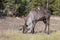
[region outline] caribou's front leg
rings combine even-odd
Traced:
[[[29,29],[28,32],[34,33],[34,25],[31,21],[30,26],[29,24],[27,29]]]
[[[32,34],[34,34],[34,26],[31,31]]]
[[[33,23],[33,27],[32,28],[31,33],[34,34],[35,23],[36,25],[35,21],[31,22]]]
[[[32,32],[30,33],[34,34],[34,30],[36,22],[34,21],[33,20],[30,24],[29,26],[28,24],[28,29],[31,29],[27,32]]]
[[[25,24],[23,27],[23,31],[21,32],[26,33],[27,33],[27,29]]]

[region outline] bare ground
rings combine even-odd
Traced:
[[[19,31],[19,30],[21,27],[21,25],[24,25],[24,19],[22,18],[17,19],[16,17],[6,17],[1,19],[0,20],[0,32],[5,32],[9,30],[14,31]],[[50,30],[56,31],[60,31],[60,17],[56,16],[51,16],[50,25]],[[43,26],[45,26],[43,22],[41,21],[37,23],[35,29],[35,31],[40,32],[38,31],[43,31],[45,27]]]

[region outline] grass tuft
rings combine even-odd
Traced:
[[[31,34],[25,34],[18,32],[5,32],[7,33],[2,33],[4,34],[0,33],[0,40],[60,40],[60,32],[55,32],[48,35],[43,33]]]

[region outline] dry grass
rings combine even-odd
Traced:
[[[50,29],[53,30],[53,29],[57,31],[57,32],[52,32],[52,33],[48,35],[44,33],[40,33],[32,34],[24,34],[18,31],[15,30],[18,30],[20,25],[23,24],[22,19],[20,20],[15,19],[17,18],[11,18],[9,17],[5,19],[0,19],[0,32],[1,30],[0,35],[0,40],[60,40],[60,22],[60,18],[56,17],[52,17],[51,20],[50,25]],[[38,23],[37,27],[38,25],[38,29],[36,30],[39,30],[44,28],[44,25],[40,25],[43,23]],[[11,31],[13,28],[14,30],[15,31]],[[5,31],[9,29],[10,31],[9,31]],[[43,26],[42,28],[39,26]],[[11,20],[12,19],[14,20]],[[59,32],[58,32],[58,31],[59,31]]]
[[[0,40],[60,40],[60,32],[55,32],[48,35],[43,33],[31,34],[25,34],[18,32],[8,32],[8,31],[4,33],[0,33]]]

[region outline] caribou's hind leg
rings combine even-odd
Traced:
[[[49,27],[50,23],[50,19],[49,17],[47,21],[48,31],[48,35],[50,32],[50,28]]]
[[[45,32],[46,34],[47,24],[46,20],[43,20],[43,21],[45,25],[44,33]]]
[[[44,33],[45,32],[46,34],[46,29],[48,34],[49,34],[49,20],[50,22],[49,18],[45,20],[43,20],[43,21],[45,25]],[[48,27],[48,31],[47,29]]]

